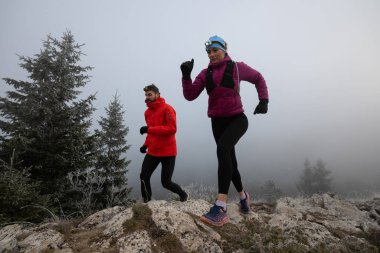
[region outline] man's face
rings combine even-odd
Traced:
[[[145,102],[148,103],[155,101],[158,97],[159,99],[159,93],[155,93],[154,91],[146,91],[145,94]]]

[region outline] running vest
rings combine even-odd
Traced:
[[[220,86],[233,89],[235,88],[235,84],[233,78],[233,76],[234,62],[230,60],[230,61],[227,62],[227,64]],[[213,70],[212,69],[209,65],[206,74],[206,90],[209,95],[216,86],[216,84],[214,82],[212,74],[213,74]]]

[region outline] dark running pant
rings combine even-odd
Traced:
[[[141,184],[141,191],[144,202],[147,202],[151,200],[152,192],[150,183],[150,179],[153,173],[159,164],[160,163],[162,164],[161,177],[161,182],[163,187],[177,194],[182,198],[185,194],[185,193],[180,186],[176,184],[171,181],[175,165],[175,161],[176,157],[175,156],[163,157],[158,157],[152,156],[147,154],[144,159],[140,176]]]
[[[240,173],[239,174],[238,167],[235,152],[235,146],[238,142],[240,138],[244,135],[248,127],[248,120],[245,114],[243,113],[238,115],[230,117],[222,118],[212,118],[212,128],[217,147],[218,167],[218,192],[222,194],[228,194],[229,187],[231,182],[232,181],[237,191],[240,192],[243,190]]]

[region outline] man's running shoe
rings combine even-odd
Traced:
[[[240,213],[245,214],[249,214],[251,212],[250,203],[250,197],[248,193],[244,191],[246,198],[242,200],[240,200],[239,207],[239,209]]]
[[[188,201],[190,197],[189,193],[185,192],[184,191],[184,195],[180,197],[180,201],[183,202],[184,202]]]
[[[209,212],[201,216],[200,219],[202,222],[215,226],[219,227],[229,222],[229,218],[227,214],[227,210],[223,210],[223,208],[214,204],[214,205],[210,210]]]

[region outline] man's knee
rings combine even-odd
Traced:
[[[142,173],[140,173],[140,180],[143,181],[148,181],[149,180],[148,176]]]
[[[161,180],[162,186],[167,189],[169,189],[171,185],[171,181],[169,180]]]

